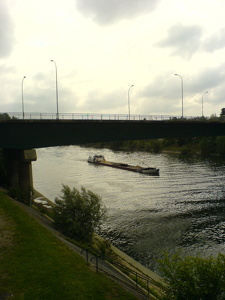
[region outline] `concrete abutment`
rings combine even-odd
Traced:
[[[32,161],[36,161],[37,157],[36,150],[32,149],[27,150],[15,149],[3,149],[3,155],[5,164],[7,180],[7,186],[11,189],[17,191],[23,197],[25,202],[29,204],[32,196],[33,186],[32,163]]]

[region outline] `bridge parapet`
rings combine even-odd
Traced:
[[[23,115],[22,113],[18,112],[12,112],[7,114],[10,118],[14,118],[22,120],[22,119],[29,120],[56,120],[57,118],[61,120],[116,120],[127,121],[125,120],[136,121],[144,120],[151,121],[173,120],[177,120],[181,119],[181,116],[173,115],[160,115],[138,114],[131,114],[129,120],[129,115],[127,114],[108,114],[86,113],[58,113],[60,114],[52,113],[46,113],[28,112]],[[192,116],[185,116],[185,120],[190,120],[202,119],[202,117]],[[206,119],[208,118],[203,118]]]

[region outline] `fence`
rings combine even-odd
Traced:
[[[53,120],[57,119],[64,120],[123,120],[138,121],[142,120],[153,121],[172,120],[181,119],[181,116],[167,115],[137,115],[133,114],[129,116],[130,115],[124,114],[104,114],[82,113],[58,113],[60,114],[52,113],[46,113],[28,112],[23,115],[22,113],[18,112],[11,112],[9,113],[5,113],[2,115],[7,115],[11,117],[12,118],[30,120]],[[202,119],[202,117],[190,116],[185,116],[184,120],[191,119]]]
[[[139,293],[148,297],[149,298],[151,294],[150,284],[160,289],[164,289],[162,285],[151,278],[142,274],[141,274],[134,270],[125,266],[117,261],[108,256],[104,255],[93,254],[93,252],[94,251],[90,252],[86,249],[82,249],[81,254],[85,253],[86,261],[88,266],[89,262],[90,262],[94,264],[96,269],[96,272],[100,271],[103,272],[109,276],[122,283],[128,286],[132,289],[134,289]],[[128,275],[131,280],[130,282],[124,280],[120,278],[111,272],[106,268],[103,267],[101,263],[101,259],[105,261],[106,261],[119,270],[123,273]],[[130,283],[133,281],[134,284]]]

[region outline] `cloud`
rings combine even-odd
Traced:
[[[149,1],[143,0],[111,0],[110,1],[104,0],[75,0],[77,9],[81,11],[85,16],[89,16],[95,22],[101,25],[107,25],[123,19],[130,19],[138,16],[142,14],[146,14],[150,12],[155,9],[156,5],[159,5],[159,0],[153,0]]]
[[[204,41],[203,46],[204,50],[208,51],[209,52],[213,52],[217,50],[221,49],[225,47],[225,28],[221,28],[218,32],[214,33],[213,36],[212,36],[208,38]]]
[[[89,112],[99,113],[103,113],[105,112],[110,113],[119,112],[124,113],[124,111],[127,111],[127,94],[121,89],[110,92],[102,92],[101,90],[97,90],[95,89],[88,93],[88,94],[85,100],[85,103],[82,103],[82,109]]]
[[[222,63],[218,66],[206,68],[202,70],[197,74],[195,74],[195,78],[192,77],[188,86],[186,87],[189,94],[199,93],[203,93],[206,90],[210,91],[210,89],[215,89],[221,86],[223,86],[225,74],[225,64],[223,63]]]
[[[27,77],[24,83],[24,101],[25,107],[27,112],[33,112],[37,111],[42,113],[46,112],[49,113],[56,112],[56,90],[55,79],[50,72],[46,73],[39,72],[31,77]],[[76,111],[76,95],[70,87],[64,85],[62,81],[58,79],[58,103],[59,113],[66,113],[70,111]]]
[[[197,51],[198,51],[202,34],[202,30],[200,26],[193,25],[191,26],[186,26],[182,24],[176,24],[171,27],[168,31],[168,35],[165,39],[158,43],[158,46],[163,47],[171,48],[174,49],[173,54],[179,56],[183,58],[191,58],[192,55]]]
[[[177,83],[173,71],[170,71],[155,77],[153,81],[147,85],[140,91],[139,95],[142,101],[138,110],[144,113],[154,115],[159,114],[163,115],[175,113],[179,107],[179,102],[178,98],[180,98],[180,82]]]
[[[8,56],[11,52],[13,47],[14,39],[14,25],[11,17],[9,13],[9,10],[6,3],[7,3],[7,0],[1,0],[0,5],[0,21],[1,19],[0,26],[0,58]]]
[[[219,111],[215,104],[219,104],[222,108],[224,105],[224,100],[225,90],[224,86],[225,70],[225,63],[222,63],[217,66],[205,68],[191,75],[185,74],[182,75],[184,84],[184,111],[186,115],[201,115],[201,105],[202,95],[208,90],[208,94],[204,98],[205,107],[208,111],[209,115],[215,112],[215,108],[218,115]],[[173,75],[177,72],[172,71],[160,75],[147,85],[140,91],[139,96],[142,100],[138,109],[139,113],[156,114],[174,114],[179,115],[181,112],[181,90],[180,79]]]

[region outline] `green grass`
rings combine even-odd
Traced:
[[[5,293],[14,295],[13,299],[42,300],[61,299],[66,300],[75,299],[79,300],[86,299],[127,299],[137,299],[128,293],[115,283],[100,273],[96,274],[86,266],[86,262],[77,254],[68,248],[49,232],[30,217],[7,196],[0,191],[0,295]]]

